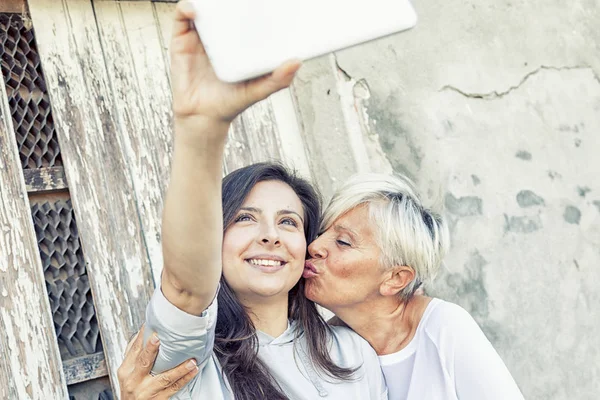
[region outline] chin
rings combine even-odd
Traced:
[[[306,298],[320,305],[320,303],[319,299],[317,295],[318,293],[317,286],[313,281],[314,278],[310,279],[306,279],[305,282],[304,292]]]
[[[248,290],[254,294],[263,297],[271,297],[280,295],[284,294],[287,295],[291,289],[295,286],[296,282],[292,283],[286,282],[261,282],[259,281],[249,286]]]

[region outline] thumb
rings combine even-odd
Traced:
[[[248,102],[253,104],[254,103],[263,100],[276,92],[289,86],[292,82],[301,65],[301,62],[297,60],[292,60],[283,64],[270,74],[261,78],[248,82],[247,85],[246,92],[248,96]]]

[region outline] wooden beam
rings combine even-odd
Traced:
[[[15,138],[11,115],[4,85],[0,85],[0,399],[68,399],[67,388],[61,365],[61,360],[43,274],[43,269],[39,253]]]
[[[103,353],[97,353],[76,358],[64,361],[63,368],[66,379],[68,385],[70,385],[85,381],[102,377],[108,375],[108,372],[105,357]]]
[[[25,182],[28,193],[38,193],[49,192],[68,189],[65,173],[63,167],[49,167],[51,168],[29,169],[23,170]]]
[[[122,360],[128,339],[141,325],[144,319],[144,312],[152,291],[152,276],[136,201],[135,184],[131,175],[131,164],[126,154],[127,143],[116,116],[118,107],[126,107],[116,101],[107,72],[94,11],[90,0],[30,0],[29,5],[52,106],[55,124],[84,253],[102,336],[108,370],[115,393],[119,393],[117,370]]]

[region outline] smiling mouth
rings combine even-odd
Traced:
[[[247,259],[246,261],[253,265],[257,266],[268,267],[280,267],[286,264],[285,262],[277,260],[261,259]]]
[[[287,264],[287,262],[282,260],[265,259],[257,258],[253,258],[245,260],[251,267],[260,271],[264,273],[274,273],[279,271],[283,269]]]

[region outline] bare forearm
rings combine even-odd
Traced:
[[[175,122],[175,144],[170,183],[167,193],[163,217],[162,236],[164,263],[162,282],[163,293],[177,307],[189,313],[198,315],[212,302],[221,274],[221,251],[223,230],[222,225],[221,186],[223,152],[226,134],[229,124],[203,120]]]

